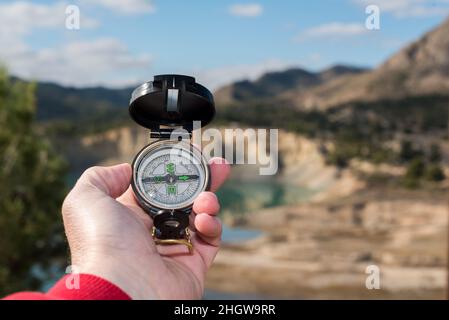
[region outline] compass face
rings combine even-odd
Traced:
[[[183,142],[165,141],[159,141],[148,146],[140,152],[135,161],[134,167],[133,180],[136,194],[140,200],[146,202],[151,206],[163,209],[180,209],[192,205],[196,197],[207,188],[208,180],[208,169],[204,159],[198,150],[191,145]]]

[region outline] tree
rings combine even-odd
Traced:
[[[438,144],[432,144],[430,148],[429,161],[433,163],[438,163],[440,162],[442,157],[440,147]]]
[[[403,185],[408,188],[417,188],[420,184],[420,180],[423,176],[425,172],[426,168],[426,165],[422,157],[418,156],[418,157],[414,158],[409,164],[405,175],[403,179]]]
[[[437,182],[442,181],[445,179],[445,175],[444,172],[440,166],[436,164],[433,164],[429,166],[426,171],[426,176],[427,180]]]
[[[422,156],[422,151],[418,150],[415,149],[411,141],[405,140],[401,141],[401,146],[399,154],[399,158],[402,162],[406,163],[413,160],[418,157]]]
[[[49,274],[49,270],[54,268],[57,264],[57,258],[61,262],[66,250],[60,215],[60,207],[66,191],[64,179],[66,171],[66,163],[54,153],[48,141],[43,138],[34,124],[35,106],[34,92],[36,86],[18,81],[11,81],[5,70],[0,69],[0,238],[0,296],[19,290],[28,289],[38,289]]]
[[[425,163],[421,157],[417,157],[411,161],[407,169],[406,176],[407,178],[414,179],[420,179],[423,175],[425,171]]]

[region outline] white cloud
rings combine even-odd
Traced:
[[[48,5],[34,4],[30,2],[19,1],[5,4],[0,4],[0,22],[1,26],[0,31],[3,34],[11,33],[22,34],[30,32],[35,27],[64,27],[65,15],[65,6],[62,2],[47,6]]]
[[[262,15],[263,11],[263,9],[262,5],[255,3],[251,3],[253,4],[235,4],[230,6],[229,8],[229,12],[231,15],[243,17],[256,17]]]
[[[397,17],[412,17],[441,16],[449,14],[449,1],[447,0],[376,0],[353,0],[354,3],[365,6],[370,5],[375,5],[379,6],[381,12],[387,12],[392,14]]]
[[[13,34],[17,36],[28,34],[37,28],[59,28],[64,29],[65,25],[66,15],[65,10],[68,5],[68,3],[60,1],[49,5],[32,3],[33,2],[21,1],[0,4],[0,36]],[[81,27],[94,27],[98,25],[98,21],[83,15],[81,18]]]
[[[23,39],[34,31],[39,29],[56,30],[65,30],[65,25],[66,15],[65,10],[68,4],[64,2],[59,2],[49,5],[39,4],[23,1],[17,1],[8,3],[0,4],[0,57],[8,61],[16,55],[28,50],[28,47]],[[91,28],[98,25],[97,21],[88,17],[84,16],[81,19],[81,28]]]
[[[149,67],[152,59],[147,55],[134,55],[130,53],[125,45],[116,39],[104,38],[91,41],[74,41],[50,48],[38,49],[31,48],[25,41],[26,37],[32,35],[35,30],[48,30],[52,32],[59,30],[65,31],[65,21],[66,17],[65,10],[68,3],[61,1],[47,5],[22,1],[0,4],[0,63],[4,63],[12,74],[23,78],[57,82],[62,84],[79,86],[94,85],[122,85],[136,82],[136,73],[130,71],[141,70]],[[88,18],[82,12],[81,19],[81,27],[93,27],[98,24],[95,20]]]
[[[82,0],[89,4],[100,6],[104,7],[118,13],[129,14],[138,14],[151,13],[155,12],[155,7],[152,0],[87,0]]]
[[[368,31],[363,24],[355,23],[348,23],[332,22],[334,23],[325,24],[314,27],[306,30],[293,39],[298,42],[313,38],[323,38],[334,37],[332,38],[341,37],[348,37],[360,35],[365,33]]]
[[[130,53],[124,44],[115,39],[109,38],[104,38],[93,41],[81,41],[68,43],[59,47],[34,51],[26,49],[9,58],[6,62],[13,74],[26,79],[35,79],[60,83],[66,85],[81,86],[104,85],[123,85],[136,82],[135,76],[127,77],[127,72],[134,70],[139,70],[149,68],[151,61],[151,57],[144,55],[135,56]]]

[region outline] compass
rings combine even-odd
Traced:
[[[147,82],[138,87],[133,91],[129,109],[131,117],[139,124],[150,130],[150,143],[139,152],[133,162],[133,172],[131,184],[140,206],[152,217],[154,224],[152,234],[156,243],[161,245],[174,244],[185,244],[192,253],[192,245],[189,232],[189,216],[192,210],[193,202],[199,194],[209,188],[210,174],[207,162],[199,149],[190,142],[193,126],[193,121],[200,121],[202,127],[212,120],[215,113],[213,97],[209,90],[197,83],[193,77],[178,75],[160,75],[154,77],[153,81]]]

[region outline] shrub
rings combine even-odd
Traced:
[[[433,164],[429,166],[426,171],[425,176],[427,180],[432,181],[438,182],[443,180],[445,179],[445,175],[442,169],[439,165]]]

